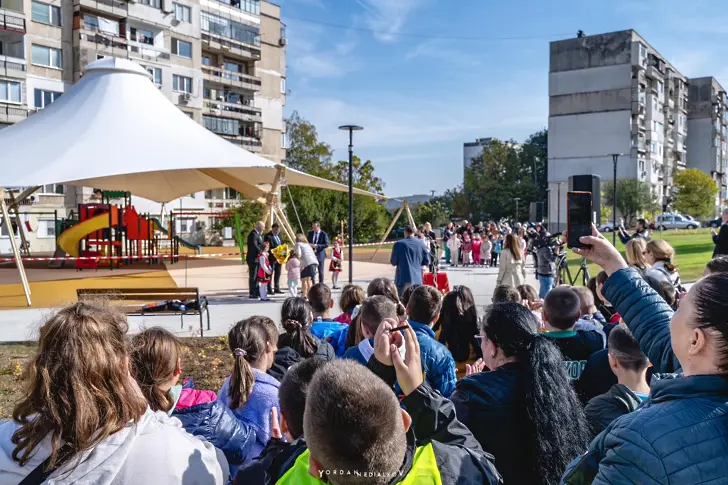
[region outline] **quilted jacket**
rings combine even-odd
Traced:
[[[728,483],[728,375],[698,375],[657,381],[653,380],[650,397],[635,411],[619,418],[606,428],[590,445],[590,451],[597,455],[600,464],[593,485],[652,484],[672,484],[687,485]],[[624,269],[615,273],[606,281],[603,290],[605,296],[618,310],[658,372],[674,372],[680,368],[671,348],[669,326],[672,312],[667,305],[639,276],[634,269]],[[566,477],[576,465],[576,460],[567,470]]]
[[[426,382],[428,382],[433,389],[438,391],[445,397],[449,397],[453,391],[457,382],[456,371],[456,364],[452,355],[446,346],[436,340],[434,331],[427,325],[410,320],[409,323],[416,335],[420,346],[422,364]]]

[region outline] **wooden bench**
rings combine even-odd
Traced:
[[[206,298],[200,298],[199,288],[149,288],[145,289],[133,288],[111,288],[107,289],[77,289],[77,297],[79,301],[85,301],[102,300],[106,302],[124,302],[116,307],[123,311],[127,316],[162,316],[179,315],[181,320],[181,328],[184,328],[184,315],[199,315],[200,321],[200,336],[203,337],[203,313],[206,313],[207,325],[207,330],[210,331],[210,319],[208,303]],[[199,309],[192,309],[185,311],[166,310],[162,311],[144,311],[143,306],[151,302],[177,300],[183,301],[194,300]]]

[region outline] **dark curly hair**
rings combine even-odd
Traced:
[[[285,333],[280,336],[278,342],[278,348],[289,347],[295,350],[303,359],[308,358],[314,355],[318,349],[319,343],[318,339],[310,333],[310,326],[312,322],[312,308],[303,297],[290,297],[285,300],[282,306],[281,313],[281,323]]]

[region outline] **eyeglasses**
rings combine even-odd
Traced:
[[[477,334],[473,336],[478,344],[478,345],[482,345],[482,343],[488,340],[487,336],[479,334]]]

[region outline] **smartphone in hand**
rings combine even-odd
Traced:
[[[569,248],[582,248],[589,247],[580,242],[581,237],[592,235],[591,227],[592,219],[592,192],[567,192],[567,229],[568,235],[567,244]]]

